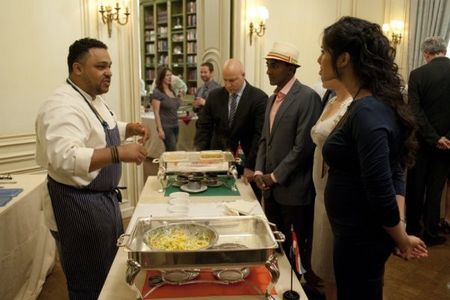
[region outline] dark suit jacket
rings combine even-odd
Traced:
[[[436,57],[426,64],[414,70],[410,74],[408,88],[408,100],[415,115],[419,126],[419,135],[426,143],[434,148],[440,137],[445,136],[450,139],[450,59],[446,57]]]
[[[278,203],[285,205],[309,205],[313,203],[315,195],[315,191],[312,179],[313,156],[315,146],[311,139],[310,132],[320,115],[322,108],[321,99],[315,91],[296,80],[294,84],[283,101],[275,117],[271,133],[269,129],[269,117],[272,105],[275,99],[275,95],[271,95],[266,109],[263,129],[259,146],[256,164],[256,169],[264,173],[273,173],[278,182],[269,191]],[[265,194],[265,198],[271,195]]]
[[[244,163],[244,167],[254,170],[258,144],[260,136],[264,117],[264,113],[268,97],[262,90],[252,86],[247,82],[240,99],[238,105],[233,123],[230,129],[228,122],[228,117],[229,111],[228,107],[229,95],[228,91],[223,87],[211,91],[208,97],[202,112],[199,117],[197,129],[194,144],[197,150],[227,150],[235,153],[239,143],[239,141],[246,158]]]

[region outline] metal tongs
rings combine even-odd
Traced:
[[[223,181],[224,185],[232,191],[234,192],[238,191],[236,184],[236,180],[238,179],[238,173],[236,167],[237,166],[232,165],[229,170],[229,172],[234,179],[235,179],[233,184],[231,185],[228,184],[226,179]],[[229,174],[228,176],[230,176]]]

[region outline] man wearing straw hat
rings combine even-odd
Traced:
[[[299,65],[298,61],[299,51],[291,44],[276,42],[266,57],[267,73],[271,85],[277,85],[274,93],[269,99],[266,111],[257,157],[255,171],[255,182],[263,192],[265,211],[269,221],[274,222],[287,237],[291,237],[290,230],[292,224],[297,236],[300,252],[301,262],[306,270],[305,279],[311,286],[316,287],[320,280],[311,269],[311,256],[315,190],[312,179],[312,173],[314,146],[310,136],[311,127],[315,124],[321,113],[321,101],[319,96],[313,89],[300,83],[295,77],[295,73]],[[291,239],[289,239],[282,245],[287,254],[291,244]]]

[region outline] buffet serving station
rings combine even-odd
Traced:
[[[157,176],[148,177],[137,206],[126,231],[118,240],[119,249],[101,293],[99,299],[176,299],[180,297],[187,299],[267,299],[282,299],[283,292],[290,289],[291,279],[291,270],[288,260],[279,250],[284,237],[267,220],[249,185],[245,184],[241,179],[235,179],[235,159],[226,152],[213,151],[204,153],[174,153],[160,156],[160,168]],[[187,185],[193,189],[187,202],[187,210],[173,210],[173,191],[187,191],[181,188]],[[188,249],[180,248],[173,229],[181,230],[183,239],[185,233],[200,240],[198,248]],[[153,242],[159,239],[152,239],[155,235],[159,238],[170,239],[171,250]],[[307,299],[298,281],[294,279],[294,290],[298,291],[302,299]],[[239,286],[251,291],[240,294]],[[224,193],[208,194],[221,188]],[[200,188],[194,189],[192,182],[199,184]],[[257,282],[257,278],[264,278],[264,284]],[[202,189],[206,185],[208,190]]]

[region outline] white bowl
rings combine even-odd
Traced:
[[[177,214],[187,214],[189,210],[189,206],[187,205],[169,205],[168,210],[169,212]]]
[[[188,206],[190,202],[190,199],[186,197],[182,197],[184,198],[173,198],[169,199],[169,204],[174,205],[181,205]]]
[[[189,198],[189,193],[185,192],[173,192],[169,194],[169,197],[172,198]]]

